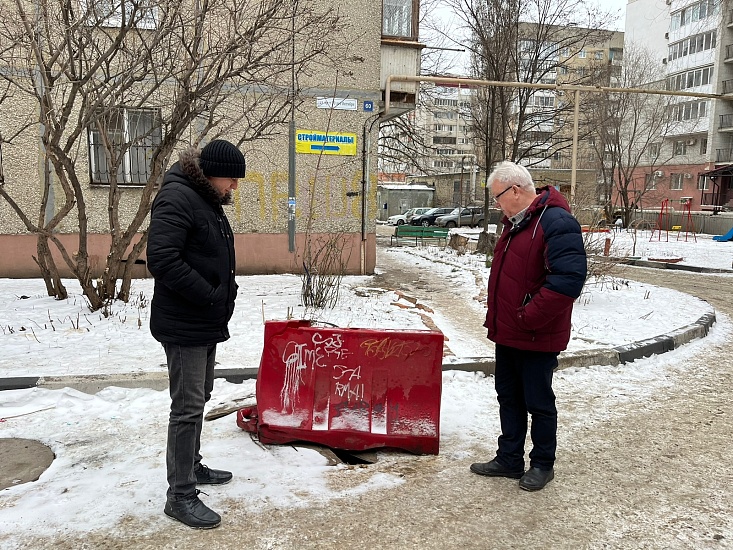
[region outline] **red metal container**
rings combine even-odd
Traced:
[[[383,447],[399,448],[416,453],[437,454],[439,450],[439,432],[443,335],[434,331],[375,330],[314,327],[307,321],[268,321],[265,325],[265,342],[256,385],[257,407],[239,410],[236,421],[242,429],[257,433],[262,443],[313,442],[334,448],[355,451]]]

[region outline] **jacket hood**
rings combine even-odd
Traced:
[[[537,189],[538,196],[530,206],[527,213],[532,212],[549,207],[559,207],[569,212],[571,211],[568,203],[564,196],[553,186],[548,186]]]
[[[187,186],[195,190],[205,201],[217,206],[225,203],[227,198],[222,196],[212,185],[206,177],[199,165],[200,150],[196,148],[191,147],[180,153],[179,160],[166,172],[161,187],[171,182],[176,182]]]
[[[523,219],[516,227],[512,227],[512,223],[506,215],[502,219],[502,223],[513,231],[515,231],[528,225],[531,220],[537,220],[548,207],[558,207],[570,213],[570,207],[564,196],[552,186],[545,186],[536,190],[537,196],[527,209],[527,211]]]

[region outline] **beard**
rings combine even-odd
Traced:
[[[232,204],[233,200],[233,194],[231,190],[229,190],[224,193],[224,195],[221,200],[221,204],[224,205],[228,205]]]

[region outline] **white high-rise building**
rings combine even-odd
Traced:
[[[625,35],[625,48],[644,48],[664,64],[668,90],[718,94],[733,94],[733,23],[730,11],[721,0],[632,0],[627,4]],[[664,163],[646,177],[652,183],[655,192],[647,195],[646,206],[655,207],[668,198],[671,204],[689,202],[694,210],[719,210],[733,204],[733,189],[729,190],[733,177],[733,103],[725,100],[685,97],[677,97],[669,111],[671,123],[664,136],[650,145],[651,153],[647,156],[664,159]]]

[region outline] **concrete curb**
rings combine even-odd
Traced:
[[[621,258],[611,258],[614,260],[629,265],[640,267],[675,270],[682,271],[687,271],[699,273],[705,273],[718,274],[733,273],[733,269],[711,268],[673,263],[635,259]]]
[[[594,365],[615,365],[628,363],[641,358],[674,350],[695,339],[705,337],[716,320],[715,312],[711,312],[700,317],[696,322],[667,334],[621,346],[561,353],[558,360],[558,369],[575,367],[582,368]],[[0,391],[33,388],[59,389],[69,387],[87,393],[94,394],[109,386],[115,386],[129,388],[148,388],[161,391],[168,387],[168,372],[146,372],[144,373],[127,373],[107,375],[88,375],[45,377],[21,377],[0,379]],[[484,357],[468,357],[455,362],[443,362],[442,371],[455,370],[469,372],[481,372],[488,376],[494,374],[495,364],[494,358]],[[258,368],[242,368],[240,369],[215,369],[215,377],[224,379],[232,383],[240,383],[245,380],[256,379]]]

